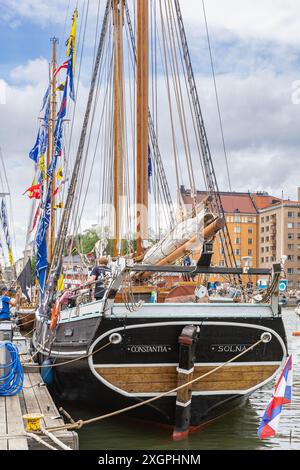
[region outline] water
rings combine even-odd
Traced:
[[[300,337],[292,337],[292,331],[300,331],[300,318],[294,313],[293,309],[286,309],[283,314],[288,338],[289,352],[293,353],[294,371],[293,402],[289,405],[285,405],[281,416],[279,432],[275,438],[260,441],[257,436],[257,429],[273,390],[275,381],[252,395],[247,404],[209,425],[200,431],[189,436],[186,440],[179,442],[173,442],[170,437],[170,430],[133,421],[129,418],[119,417],[84,427],[79,433],[80,449],[100,450],[238,450],[280,449],[285,450],[300,450],[300,367],[299,363],[300,349]],[[79,418],[90,418],[95,416],[95,412],[78,409],[71,410],[74,417]]]

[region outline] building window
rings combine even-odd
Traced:
[[[248,234],[252,234],[253,232],[253,228],[248,228]]]
[[[248,252],[248,256],[252,256],[253,254],[253,250],[249,249]]]
[[[265,260],[267,264],[269,261],[269,257],[265,257],[267,258]]]
[[[234,242],[234,243],[239,245],[241,243],[241,239],[240,238],[236,238]]]
[[[225,260],[221,260],[220,263],[220,267],[225,267]]]
[[[288,223],[287,226],[288,229],[293,229],[294,227],[294,223]]]
[[[298,212],[298,217],[300,217],[300,212]]]
[[[292,233],[288,233],[288,239],[290,240],[294,239],[294,235]],[[298,234],[298,239],[300,239],[300,234]]]
[[[249,223],[253,223],[253,218],[252,217],[248,217],[247,222]]]
[[[261,233],[264,233],[264,227],[261,227]]]
[[[263,236],[261,239],[261,243],[264,243],[265,240]]]
[[[240,251],[241,250],[238,249],[234,250],[235,257],[236,256],[240,256]]]
[[[269,220],[269,216],[266,217],[266,222],[270,221]]]
[[[267,245],[266,250],[266,252],[269,252],[269,247]]]
[[[293,246],[295,245],[289,244],[288,245],[288,250],[293,250]],[[300,245],[298,245],[298,249],[300,249]]]
[[[253,244],[253,239],[251,238],[248,239],[248,244],[251,245]]]
[[[288,274],[293,274],[294,273],[294,269],[292,268],[288,268],[287,271]]]
[[[261,253],[264,253],[264,247],[261,247]]]
[[[266,228],[266,232],[269,232],[270,228],[268,225]]]
[[[287,261],[293,261],[294,260],[294,256],[292,255],[288,255],[287,259],[289,260]]]
[[[236,262],[237,267],[240,268],[241,266],[241,262],[242,261],[238,260]]]
[[[236,223],[240,223],[241,221],[241,217],[239,216],[234,216],[234,222]]]
[[[298,225],[298,229],[300,229],[300,223],[296,224]]]
[[[261,218],[261,223],[264,223],[264,217]]]
[[[235,227],[234,229],[234,233],[238,233],[237,234],[241,233],[241,228],[239,227]]]
[[[264,257],[261,258],[261,263],[264,263]]]
[[[295,213],[293,212],[288,212],[288,218],[294,218],[295,217]]]
[[[269,242],[270,239],[268,235],[266,238],[266,242]]]

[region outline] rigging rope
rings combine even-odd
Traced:
[[[224,130],[222,117],[218,90],[216,78],[215,69],[212,52],[212,50],[209,32],[208,25],[207,17],[206,13],[205,0],[202,0],[203,11],[206,31],[208,47],[209,51],[211,66],[215,92],[219,120],[222,140],[223,147],[226,165],[226,168],[229,186],[230,192],[232,192],[231,177],[230,179],[229,164],[227,150],[225,140]]]

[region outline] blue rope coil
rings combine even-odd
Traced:
[[[13,344],[9,342],[0,343],[0,349],[5,348],[11,361],[7,364],[0,364],[0,396],[15,396],[22,390],[24,381],[24,374],[22,366],[20,361],[17,347]]]

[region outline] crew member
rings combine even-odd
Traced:
[[[2,287],[1,291],[0,300],[0,321],[9,321],[10,319],[10,307],[12,306],[16,306],[18,302],[18,300],[19,294],[17,294],[15,299],[10,297],[10,292],[6,287]]]
[[[90,285],[96,281],[95,290],[95,300],[101,300],[104,296],[106,290],[104,286],[104,282],[105,278],[111,276],[111,268],[108,267],[108,259],[105,257],[100,257],[97,261],[97,266],[94,267],[89,278],[87,282],[83,284],[82,288],[83,287]]]

